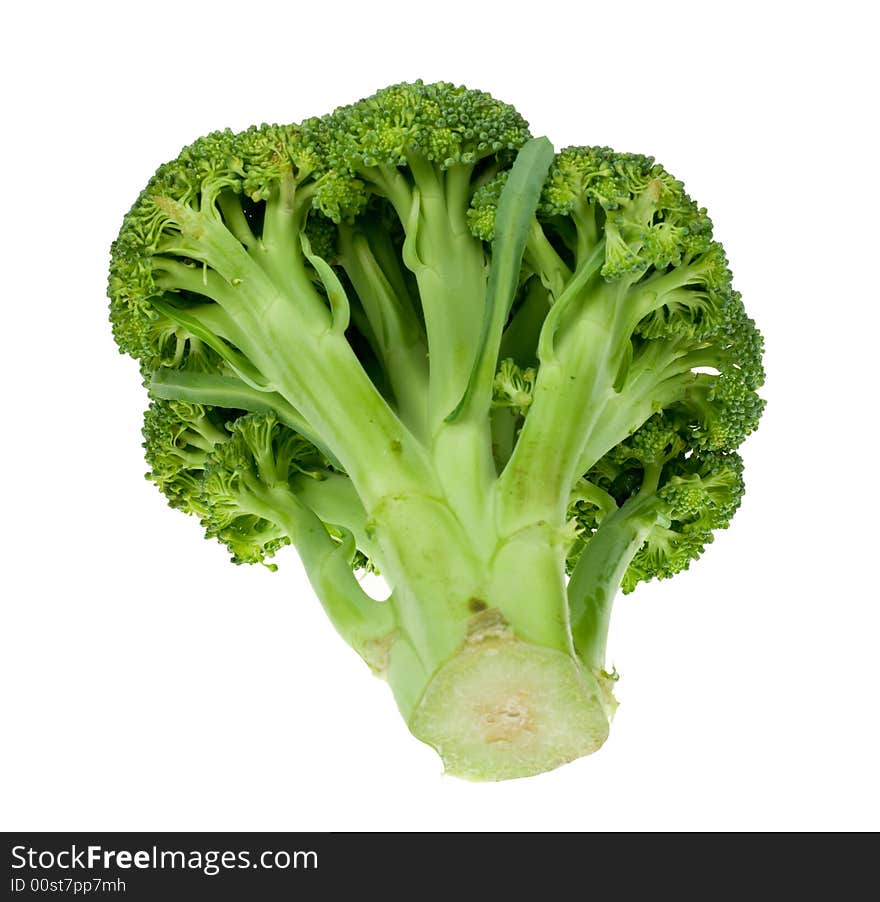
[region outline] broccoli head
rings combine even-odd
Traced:
[[[450,772],[478,780],[537,774],[600,747],[615,706],[604,650],[614,594],[685,570],[729,523],[743,496],[743,465],[737,449],[762,415],[762,339],[745,310],[707,213],[654,158],[594,146],[554,151],[547,138],[533,138],[517,110],[483,93],[447,83],[395,85],[317,119],[208,134],[158,169],[125,218],[110,257],[110,320],[119,349],[138,360],[150,400],[143,431],[149,477],[173,506],[192,515],[242,563],[272,563],[278,549],[293,543],[319,599],[339,633],[390,686],[412,733],[437,748]],[[356,574],[367,568],[382,572],[392,593],[379,603],[363,592]]]

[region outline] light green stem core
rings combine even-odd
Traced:
[[[561,529],[542,524],[505,538],[490,530],[477,543],[443,498],[417,494],[390,496],[370,516],[386,576],[391,581],[398,634],[391,651],[387,680],[414,735],[438,749],[449,773],[472,779],[504,779],[542,772],[593,751],[605,740],[614,704],[604,670],[586,666],[572,646],[563,563],[565,550]]]

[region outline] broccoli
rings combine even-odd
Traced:
[[[278,549],[292,542],[335,629],[389,685],[411,732],[439,752],[449,774],[495,781],[543,772],[600,748],[616,705],[604,650],[615,592],[684,571],[735,513],[743,493],[742,462],[736,450],[761,417],[762,340],[732,284],[727,259],[705,212],[654,158],[592,146],[554,151],[547,138],[534,138],[515,108],[463,86],[416,83],[395,85],[319,119],[208,134],[158,170],[131,209],[112,248],[109,284],[111,323],[120,350],[138,359],[150,400],[143,431],[150,478],[174,507],[196,516],[238,563],[270,562]],[[359,571],[381,572],[392,590],[388,601],[375,601],[360,587]]]

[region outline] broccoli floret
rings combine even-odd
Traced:
[[[604,655],[615,592],[684,571],[731,520],[743,496],[743,466],[736,450],[762,415],[762,340],[732,284],[728,261],[705,212],[653,158],[599,147],[572,147],[555,154],[513,107],[462,86],[417,83],[395,85],[319,119],[208,134],[158,170],[126,216],[112,251],[109,286],[111,323],[120,350],[138,359],[150,400],[143,431],[150,478],[173,506],[193,516],[242,563],[273,564],[277,551],[292,543],[338,633],[388,682],[412,733],[439,750],[449,772],[473,779],[501,779],[537,773],[593,751],[603,743],[615,705]],[[392,591],[387,602],[374,602],[360,589],[357,572],[381,571]]]

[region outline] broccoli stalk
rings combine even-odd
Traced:
[[[437,749],[450,773],[473,779],[505,779],[545,771],[601,747],[616,704],[604,654],[612,602],[617,590],[682,571],[729,521],[742,496],[742,466],[735,449],[761,416],[761,338],[741,306],[707,216],[653,159],[596,148],[571,148],[555,155],[547,139],[532,139],[518,112],[477,91],[418,83],[396,86],[300,126],[270,126],[208,135],[159,170],[130,211],[113,249],[110,280],[111,318],[119,348],[139,359],[151,399],[144,430],[149,475],[175,507],[197,516],[239,563],[266,562],[284,544],[294,543],[311,582],[337,631],[390,686],[412,733]],[[393,592],[385,603],[368,598],[355,576],[364,567],[382,572]]]

